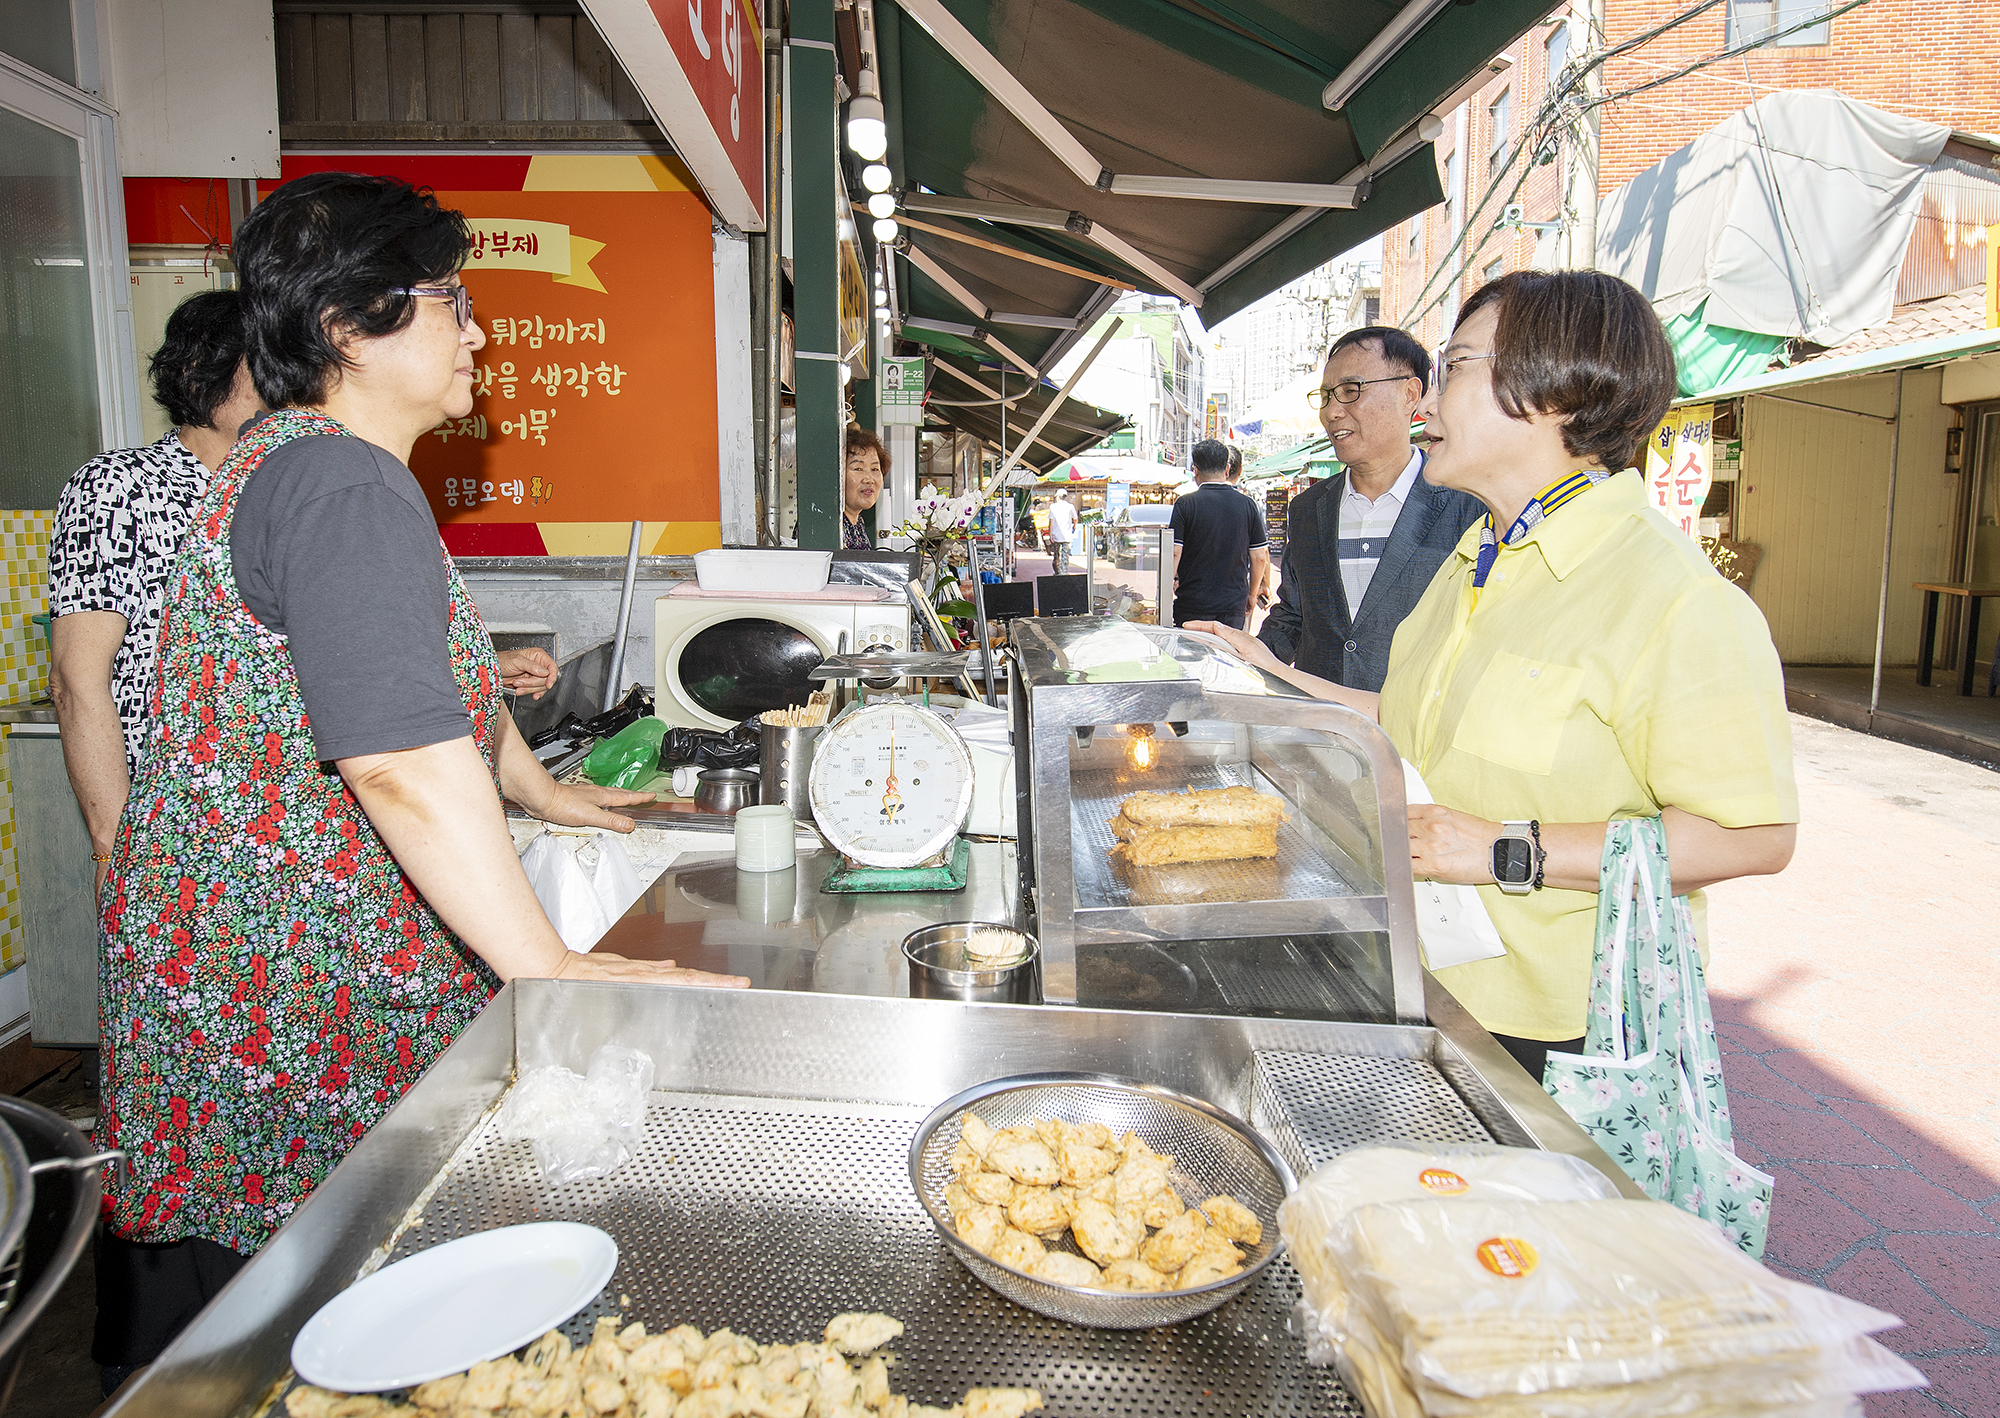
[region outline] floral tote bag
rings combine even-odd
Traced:
[[[1663,823],[1653,818],[1615,822],[1608,833],[1603,857],[1590,1013],[1583,1054],[1549,1053],[1544,1085],[1554,1098],[1649,1195],[1711,1220],[1752,1258],[1763,1255],[1773,1181],[1734,1154],[1721,1060],[1686,898],[1672,896]]]

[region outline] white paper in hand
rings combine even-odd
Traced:
[[[1426,966],[1433,970],[1504,956],[1507,952],[1476,889],[1472,886],[1419,880],[1413,882],[1419,939]],[[1402,764],[1408,804],[1428,804],[1435,802],[1416,767],[1405,759]]]
[[[570,951],[586,954],[639,897],[645,887],[620,843],[607,835],[590,839],[545,832],[535,837],[522,854],[522,865],[542,907]],[[588,869],[578,856],[584,846],[595,856]]]

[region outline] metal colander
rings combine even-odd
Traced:
[[[1289,1167],[1273,1146],[1241,1120],[1203,1101],[1166,1089],[1108,1075],[1054,1072],[995,1080],[958,1093],[933,1110],[916,1133],[909,1152],[910,1179],[938,1235],[973,1275],[1006,1298],[1046,1316],[1085,1326],[1132,1329],[1176,1324],[1220,1306],[1250,1286],[1283,1250],[1276,1209],[1297,1183]],[[1073,1123],[1102,1122],[1117,1136],[1131,1130],[1156,1151],[1176,1159],[1169,1178],[1184,1202],[1193,1206],[1218,1193],[1233,1196],[1255,1213],[1264,1228],[1260,1243],[1247,1248],[1243,1272],[1201,1287],[1158,1295],[1064,1286],[1036,1278],[979,1254],[957,1236],[944,1201],[962,1114],[974,1110],[996,1130],[1055,1117]],[[1065,1232],[1050,1248],[1075,1251],[1073,1239]]]

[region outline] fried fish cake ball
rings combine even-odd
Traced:
[[[1182,1269],[1196,1253],[1208,1228],[1205,1216],[1200,1211],[1189,1209],[1159,1230],[1139,1248],[1139,1258],[1155,1270],[1167,1274],[1175,1273]]]
[[[1148,1198],[1161,1191],[1170,1189],[1167,1160],[1154,1155],[1129,1153],[1114,1174],[1115,1197],[1118,1204],[1134,1203],[1143,1206]]]
[[[447,1376],[419,1385],[412,1391],[411,1398],[420,1408],[437,1410],[442,1412],[456,1409],[459,1396],[465,1385],[466,1375],[462,1373]],[[310,1415],[293,1412],[292,1418],[311,1418]],[[290,1395],[286,1401],[290,1409]]]
[[[1004,1234],[1008,1224],[1008,1212],[997,1206],[975,1204],[953,1214],[954,1229],[963,1241],[981,1254],[989,1254]]]
[[[1131,1257],[1137,1253],[1139,1241],[1144,1238],[1144,1228],[1131,1226],[1110,1208],[1097,1201],[1085,1199],[1072,1222],[1071,1231],[1080,1250],[1100,1265]]]
[[[1078,1187],[1065,1184],[1057,1188],[1073,1213],[1085,1198],[1098,1201],[1107,1206],[1116,1206],[1115,1185],[1111,1177],[1102,1177],[1084,1186]]]
[[[1113,1174],[1121,1163],[1119,1155],[1109,1150],[1086,1144],[1074,1137],[1064,1138],[1057,1152],[1062,1182],[1067,1185],[1082,1187]]]
[[[954,1216],[977,1205],[986,1204],[978,1202],[960,1181],[954,1181],[947,1184],[944,1190],[943,1199],[948,1212]]]
[[[984,1163],[980,1154],[961,1139],[954,1151],[949,1163],[950,1169],[954,1177],[961,1178],[982,1168]]]
[[[825,1342],[844,1355],[867,1355],[905,1333],[904,1322],[885,1314],[866,1312],[852,1312],[839,1315],[829,1322],[824,1331]]]
[[[1203,1235],[1194,1253],[1178,1275],[1176,1288],[1184,1289],[1230,1276],[1241,1272],[1243,1254],[1218,1231],[1210,1227]]]
[[[1031,1273],[1044,1280],[1059,1284],[1082,1287],[1098,1287],[1102,1278],[1098,1267],[1084,1257],[1065,1252],[1051,1250],[1035,1266]]]
[[[967,1174],[962,1180],[963,1187],[978,1202],[991,1205],[1007,1205],[1011,1199],[1017,1183],[1004,1172],[981,1170]]]
[[[960,1141],[982,1157],[994,1138],[994,1129],[976,1114],[967,1112],[960,1119]]]
[[[1035,1263],[1046,1253],[1046,1249],[1036,1237],[1010,1225],[999,1242],[989,1254],[992,1259],[1017,1270],[1032,1271]]]
[[[1246,1206],[1231,1196],[1217,1195],[1203,1202],[1201,1208],[1214,1228],[1233,1241],[1249,1245],[1261,1243],[1262,1227],[1258,1217]]]
[[[1069,1225],[1071,1218],[1070,1206],[1057,1188],[1020,1185],[1015,1188],[1006,1210],[1007,1218],[1017,1229],[1038,1236],[1052,1236],[1058,1234]]]
[[[1171,1278],[1155,1270],[1137,1258],[1127,1258],[1112,1262],[1103,1269],[1103,1286],[1108,1289],[1137,1293],[1152,1293],[1166,1290]]]
[[[1016,1181],[1030,1185],[1045,1187],[1053,1186],[1061,1180],[1061,1171],[1055,1157],[1046,1144],[1036,1137],[1014,1140],[1004,1134],[996,1134],[994,1144],[986,1151],[985,1158],[988,1167],[1005,1173]]]
[[[1139,1217],[1145,1225],[1156,1228],[1166,1226],[1183,1213],[1187,1209],[1176,1191],[1169,1184],[1149,1194],[1138,1205]]]
[[[1042,1397],[1038,1390],[1009,1388],[991,1389],[969,1389],[961,1404],[953,1411],[962,1414],[962,1418],[1022,1418],[1027,1412],[1044,1407]]]

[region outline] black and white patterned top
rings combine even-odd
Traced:
[[[135,771],[141,754],[167,580],[194,509],[208,487],[210,472],[171,431],[153,445],[103,452],[75,472],[62,490],[50,545],[49,609],[54,616],[90,611],[114,612],[126,618],[126,632],[113,662],[111,688],[124,732],[128,771]]]

